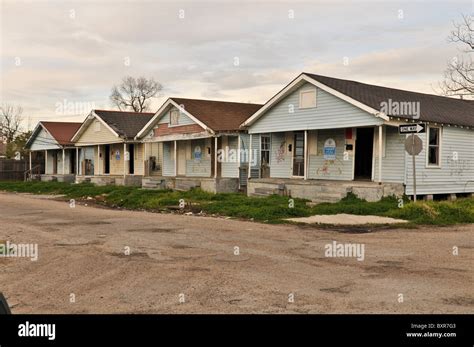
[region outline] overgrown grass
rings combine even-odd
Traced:
[[[360,215],[373,215],[390,217],[408,220],[411,224],[444,225],[451,225],[461,223],[474,223],[474,198],[459,199],[455,201],[437,201],[413,203],[408,200],[404,199],[402,208],[399,200],[393,197],[385,198],[378,202],[369,202],[362,200],[351,194],[337,203],[326,203],[308,207],[304,199],[294,199],[294,207],[290,207],[289,198],[277,195],[261,198],[255,198],[236,193],[224,194],[211,194],[198,189],[185,192],[166,190],[145,190],[135,187],[109,186],[97,186],[85,183],[77,184],[71,184],[55,182],[0,182],[0,190],[15,192],[24,192],[36,194],[60,194],[69,199],[87,199],[106,206],[130,209],[140,209],[153,211],[160,210],[176,210],[182,198],[186,204],[184,211],[201,212],[211,214],[272,223],[282,223],[286,218],[297,217],[303,217],[318,214],[333,214],[344,213]]]

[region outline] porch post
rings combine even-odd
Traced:
[[[307,159],[308,159],[307,152],[308,145],[307,144],[308,138],[307,134],[307,130],[305,130],[304,133],[304,180],[308,179],[307,178],[307,166],[308,168]]]
[[[49,151],[45,150],[45,168],[44,173],[47,174],[48,166],[48,152]]]
[[[100,168],[100,145],[97,145],[98,153],[97,161],[98,175],[102,174],[101,173]]]
[[[31,176],[32,164],[32,153],[30,149],[29,154],[29,168],[30,174]]]
[[[248,164],[248,177],[250,180],[251,176],[251,171],[252,153],[252,134],[250,134],[249,141],[249,147]]]
[[[62,152],[62,173],[64,176],[65,172],[65,150],[63,147]]]
[[[126,144],[124,141],[123,148],[123,176],[125,180],[126,174]],[[124,184],[125,186],[125,182],[124,180]]]
[[[80,148],[76,147],[76,175],[79,175],[80,172],[79,167],[79,149]]]
[[[146,160],[147,156],[146,149],[147,149],[146,142],[143,142],[143,167],[143,176],[147,176],[147,169]]]
[[[217,178],[217,149],[218,151],[217,135],[215,138],[214,144],[215,142],[214,155],[214,178]]]
[[[177,175],[177,142],[178,141],[174,140],[174,177],[178,176]]]
[[[382,181],[382,162],[383,152],[382,131],[383,125],[379,125],[378,130],[378,150],[379,156],[378,154],[379,159],[378,164],[378,182],[381,183]]]
[[[241,155],[240,153],[241,149],[241,143],[240,134],[238,134],[237,139],[238,139],[238,143],[237,150],[238,152],[237,154],[238,166],[240,172]],[[240,178],[240,173],[239,176]]]

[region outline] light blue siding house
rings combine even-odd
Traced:
[[[195,187],[211,192],[235,192],[246,185],[247,180],[248,160],[247,156],[250,138],[246,132],[240,129],[240,124],[258,110],[263,105],[217,101],[176,98],[169,98],[160,108],[153,117],[137,135],[136,140],[143,141],[145,150],[152,145],[158,145],[162,147],[162,155],[158,160],[158,164],[162,169],[162,177],[145,175],[141,185],[146,188],[169,188],[181,190],[186,190]],[[149,155],[145,153],[145,160]]]
[[[418,134],[423,148],[415,158],[416,168],[416,194],[432,198],[434,194],[470,194],[474,192],[474,102],[371,85],[362,83],[306,73],[302,73],[242,124],[241,128],[248,131],[250,146],[258,156],[249,167],[248,195],[284,194],[319,201],[337,201],[349,192],[372,201],[391,195],[414,195],[412,158],[405,150],[405,142],[409,134],[399,134],[399,125],[416,123],[425,126],[426,132]]]

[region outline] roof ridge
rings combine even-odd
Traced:
[[[248,105],[252,105],[263,106],[263,104],[253,103],[240,102],[232,101],[213,100],[207,99],[198,99],[192,98],[174,97],[169,97],[169,99],[179,99],[193,101],[203,101],[208,102],[225,103],[238,104],[242,105],[243,104]]]
[[[112,110],[96,109],[92,109],[92,111],[97,112],[115,113],[125,113],[142,114],[155,114],[155,112],[144,112],[128,111]]]
[[[350,82],[367,86],[380,88],[414,94],[422,95],[430,97],[434,97],[441,98],[449,100],[469,102],[474,102],[474,100],[454,98],[452,97],[445,96],[433,94],[425,93],[403,89],[396,88],[383,86],[375,84],[371,84],[354,80],[339,78],[328,76],[311,73],[306,72],[302,72],[302,73],[311,77],[312,76],[320,77],[347,82]],[[320,82],[324,84],[324,83],[320,81]]]

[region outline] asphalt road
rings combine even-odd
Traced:
[[[14,313],[474,313],[473,265],[474,225],[444,228],[422,228],[414,230],[391,229],[359,234],[288,225],[270,225],[217,218],[113,210],[81,205],[71,208],[67,202],[21,194],[0,193],[0,239],[15,244],[38,244],[38,259],[34,261],[27,257],[0,257],[0,290],[5,294]],[[327,257],[325,246],[333,243],[352,244],[364,245],[363,261],[353,257]],[[458,247],[459,255],[453,255],[453,247]]]

